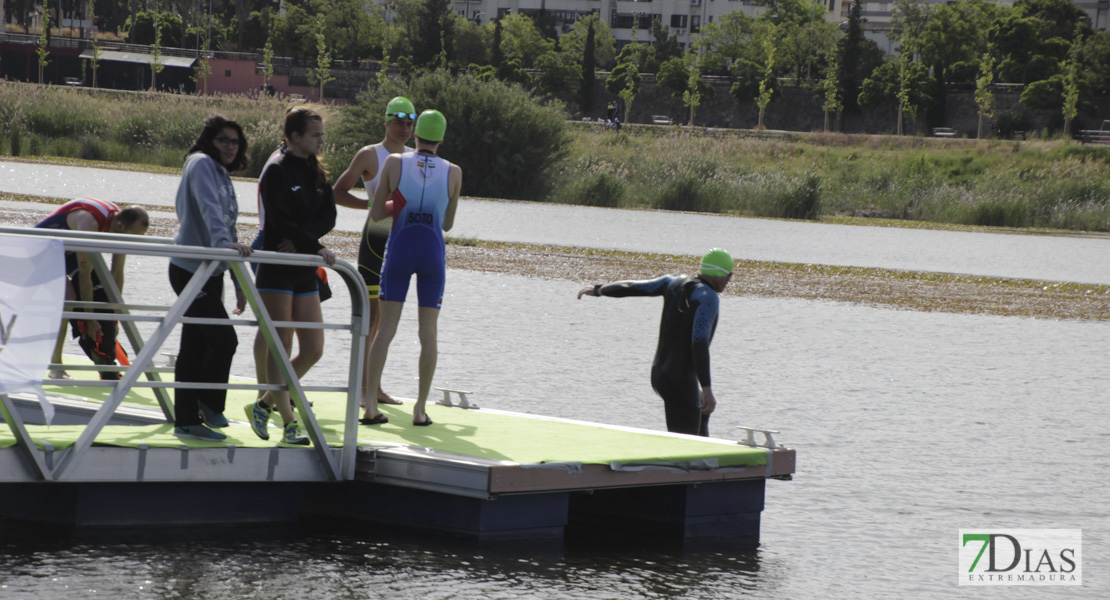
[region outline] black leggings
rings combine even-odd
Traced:
[[[661,369],[652,368],[651,383],[654,390],[664,401],[667,429],[672,432],[695,435],[709,436],[708,427],[709,415],[703,415],[700,411],[700,390],[697,379],[692,373],[682,381],[678,381],[666,375]]]
[[[180,347],[176,361],[175,382],[228,383],[232,360],[237,346],[237,338],[233,325],[212,325],[182,324],[181,329]],[[225,410],[226,390],[209,390],[178,388],[175,392],[175,424],[180,427],[201,424],[198,403],[202,402],[214,412],[221,413]],[[228,314],[223,304],[223,273],[209,279],[185,313],[185,317],[210,318],[227,318]],[[172,288],[179,296],[194,274],[171,263],[169,267],[169,277]]]

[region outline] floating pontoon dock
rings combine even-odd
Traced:
[[[87,527],[273,523],[293,521],[306,514],[393,524],[482,538],[557,537],[571,524],[625,527],[677,538],[725,537],[747,542],[757,541],[766,479],[789,479],[795,469],[795,453],[770,441],[741,443],[492,410],[428,405],[434,427],[413,427],[409,406],[381,406],[391,423],[359,427],[356,382],[361,379],[367,298],[356,270],[339,260],[335,267],[351,293],[353,313],[349,324],[320,326],[352,331],[349,385],[301,387],[282,348],[273,345],[275,323],[269,320],[243,262],[234,252],[166,246],[165,242],[106,240],[87,234],[78,238],[62,236],[68,249],[159,255],[182,254],[211,261],[230,261],[258,320],[228,319],[232,324],[260,327],[280,361],[313,447],[280,445],[280,429],[273,423],[270,441],[259,440],[245,422],[232,421],[221,443],[172,436],[172,406],[166,389],[179,385],[159,376],[173,369],[152,362],[169,328],[190,320],[181,316],[192,289],[171,307],[126,305],[116,289],[112,304],[136,356],[117,383],[98,381],[95,366],[80,371],[67,364],[77,380],[47,380],[45,388],[57,413],[51,425],[45,425],[38,399],[25,395],[0,396],[0,415],[8,424],[0,429],[0,517]],[[233,419],[259,389],[276,389],[243,381],[228,384],[227,414]],[[259,252],[249,260],[317,264],[313,258]],[[158,330],[144,341],[132,324],[139,320],[158,321]],[[155,317],[131,314],[145,311],[161,313]],[[66,303],[68,312],[82,303]]]

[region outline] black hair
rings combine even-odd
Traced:
[[[117,221],[123,226],[126,231],[130,231],[137,222],[141,222],[145,228],[149,228],[149,218],[145,209],[140,206],[131,206],[121,210],[115,217]]]
[[[222,165],[220,154],[215,146],[214,140],[224,128],[231,128],[237,132],[240,141],[236,155],[230,164],[224,166],[229,171],[236,171],[246,167],[248,162],[247,147],[247,140],[241,127],[237,122],[230,120],[218,114],[213,114],[205,120],[203,129],[197,139],[188,151],[187,155],[198,151],[203,152]]]

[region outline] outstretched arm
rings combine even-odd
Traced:
[[[643,281],[621,281],[608,284],[599,284],[581,289],[578,293],[578,300],[584,295],[618,297],[641,296],[660,296],[675,279],[671,276],[663,276],[656,279]]]

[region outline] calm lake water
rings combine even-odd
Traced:
[[[707,244],[727,248],[735,257],[745,259],[873,267],[1102,284],[1110,283],[1110,236],[1091,237],[1011,235],[849,226],[658,211],[624,210],[518,202],[463,199],[451,235],[494,241],[524,242],[701,256]],[[91,196],[123,204],[142,204],[172,208],[179,177],[87,168],[0,162],[0,191],[59,197]],[[340,207],[338,230],[360,231],[366,218],[364,212]],[[241,211],[256,211],[256,184],[240,182],[236,184]]]
[[[733,438],[737,424],[780,429],[779,441],[799,451],[795,480],[768,482],[760,548],[743,553],[709,543],[675,547],[636,540],[571,537],[565,543],[481,544],[365,527],[352,530],[307,523],[289,529],[120,532],[75,535],[0,529],[0,598],[400,598],[554,598],[558,599],[677,598],[845,599],[934,598],[1104,598],[1110,595],[1110,519],[1107,514],[1110,487],[1107,349],[1110,322],[1082,322],[899,311],[828,302],[725,297],[713,352],[714,387],[720,404],[710,426],[715,436]],[[573,298],[582,283],[450,270],[440,325],[440,358],[435,385],[472,389],[481,406],[663,430],[662,407],[647,383],[661,302],[656,299]],[[962,528],[1082,528],[1084,587],[987,589],[957,586],[958,531]],[[409,308],[390,353],[385,389],[404,398],[416,395],[416,313]],[[136,302],[166,303],[172,299],[164,260],[132,257],[127,282]],[[324,361],[309,374],[309,382],[338,382],[345,378],[347,339],[330,333]],[[234,373],[250,375],[250,331],[243,329]],[[540,206],[533,220],[547,222],[546,212],[574,214],[575,208]],[[331,316],[345,313],[344,293],[323,305]],[[646,218],[684,222],[691,215],[633,212]],[[1028,243],[1071,240],[1020,236],[984,236]],[[637,226],[613,226],[612,238],[635,237]],[[1107,267],[1104,253],[1084,277]],[[888,230],[912,240],[919,232]],[[847,228],[866,238],[871,228]],[[741,225],[748,220],[707,217]],[[691,246],[706,239],[688,235]]]

